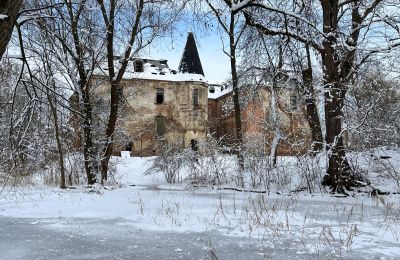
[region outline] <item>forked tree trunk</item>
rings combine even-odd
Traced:
[[[107,58],[110,88],[110,112],[108,120],[105,138],[106,138],[101,159],[101,184],[108,180],[109,163],[113,150],[114,133],[118,116],[118,108],[123,96],[121,82],[131,56],[132,48],[139,34],[141,18],[144,10],[145,0],[139,0],[137,3],[137,11],[134,24],[132,26],[129,40],[120,69],[116,72],[114,65],[114,40],[115,18],[115,14],[117,7],[117,0],[111,0],[107,9],[104,1],[98,1],[103,17],[105,23],[107,27],[106,40]]]
[[[346,152],[343,143],[342,129],[343,111],[342,111],[348,85],[353,75],[357,72],[354,65],[356,60],[356,53],[359,48],[360,38],[360,32],[370,25],[377,10],[383,5],[384,1],[379,0],[375,1],[371,1],[367,8],[358,1],[322,0],[317,2],[321,5],[321,10],[317,13],[322,15],[322,29],[323,33],[322,42],[322,46],[319,44],[320,40],[313,41],[313,39],[304,38],[303,34],[298,34],[283,30],[279,31],[274,27],[265,26],[261,23],[255,22],[249,13],[244,12],[245,19],[247,24],[256,28],[264,34],[272,36],[279,35],[289,36],[304,44],[309,44],[321,55],[323,76],[324,76],[325,104],[326,144],[328,159],[327,175],[324,178],[323,184],[330,185],[333,191],[345,192],[345,188],[349,189],[353,186],[357,186],[359,177],[355,175],[354,171],[346,158]],[[264,8],[256,2],[251,1],[241,6],[241,10],[251,7],[257,7],[271,12],[273,8]],[[316,116],[315,105],[309,106],[311,119],[314,121]],[[350,35],[345,39],[345,33],[339,31],[344,28],[350,29]],[[349,11],[351,14],[351,19],[344,19]],[[362,58],[361,63],[365,62],[368,58],[368,54],[366,57]],[[381,51],[377,49],[376,51],[371,51],[369,55]],[[315,138],[320,135],[318,132],[314,132]],[[318,24],[314,24],[315,28],[319,28]],[[308,7],[314,8],[313,4]],[[347,25],[346,26],[346,22],[351,22]],[[287,30],[287,24],[284,24]],[[341,40],[338,42],[339,36]]]
[[[9,41],[10,41],[13,29],[17,16],[22,4],[22,0],[1,0],[0,3],[0,15],[2,15],[2,17],[0,17],[0,60],[5,51]]]
[[[96,183],[98,170],[94,148],[93,142],[92,125],[92,106],[90,96],[89,77],[84,63],[85,57],[82,41],[79,34],[79,27],[78,25],[82,11],[83,5],[80,5],[79,9],[74,13],[73,3],[69,1],[66,5],[68,11],[71,31],[74,43],[74,48],[76,52],[76,57],[75,61],[78,72],[79,78],[78,82],[77,82],[80,93],[79,94],[79,108],[83,115],[81,126],[83,130],[83,142],[84,158],[85,170],[87,178],[87,184],[91,185]]]

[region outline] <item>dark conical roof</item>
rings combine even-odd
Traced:
[[[192,32],[189,32],[187,39],[187,41],[185,47],[179,66],[178,70],[179,72],[196,74],[200,74],[204,76],[204,74],[203,70],[197,49],[194,37]]]

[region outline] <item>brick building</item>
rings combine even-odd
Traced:
[[[267,154],[269,153],[277,130],[281,138],[276,151],[280,155],[289,155],[306,152],[309,148],[311,135],[308,123],[305,116],[305,107],[301,100],[297,87],[293,84],[286,84],[276,89],[276,123],[272,119],[272,106],[271,91],[269,87],[259,87],[255,90],[250,90],[247,88],[242,88],[241,95],[242,128],[243,140],[248,145],[263,151]],[[231,146],[235,144],[236,140],[236,133],[235,114],[233,104],[232,89],[226,86],[220,85],[210,85],[209,90],[208,104],[209,130],[210,135],[219,140],[222,145]]]

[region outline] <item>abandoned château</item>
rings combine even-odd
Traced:
[[[198,142],[204,141],[208,138],[215,138],[221,145],[230,146],[235,143],[235,132],[234,113],[232,107],[232,91],[227,87],[209,84],[206,79],[197,49],[193,33],[189,32],[178,70],[174,70],[168,67],[167,60],[144,58],[134,58],[130,61],[122,81],[123,99],[120,108],[114,139],[114,151],[116,155],[125,150],[130,151],[132,156],[149,156],[158,154],[160,147],[165,144],[174,144],[186,148]],[[266,88],[258,90],[258,99],[246,98],[242,106],[243,135],[246,142],[254,142],[267,154],[273,138],[274,127],[279,127],[282,137],[278,149],[278,154],[289,154],[297,152],[305,148],[310,136],[304,110],[294,87],[281,88],[278,97],[278,114],[281,119],[272,126],[267,119],[271,109],[271,97]],[[105,67],[95,72],[90,82],[94,92],[93,109],[94,128],[100,132],[105,130],[109,109],[109,84],[105,78],[107,74]],[[248,95],[245,90],[242,95]]]

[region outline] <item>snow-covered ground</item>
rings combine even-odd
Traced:
[[[212,251],[221,259],[233,259],[229,253],[235,252],[241,243],[256,244],[257,248],[242,247],[249,255],[236,255],[240,258],[257,259],[285,259],[285,251],[290,258],[307,259],[313,258],[378,259],[400,259],[400,221],[399,194],[373,197],[363,193],[354,193],[353,197],[341,198],[325,193],[309,194],[305,192],[277,194],[242,192],[207,187],[195,190],[187,189],[187,185],[168,185],[162,175],[142,175],[149,166],[150,158],[114,158],[117,168],[116,180],[120,185],[89,188],[82,187],[64,190],[42,186],[37,186],[11,196],[5,192],[0,200],[0,247],[0,259],[10,259],[10,250],[17,250],[19,245],[5,246],[13,239],[18,241],[18,234],[10,234],[9,226],[16,225],[16,229],[27,230],[30,225],[40,226],[40,230],[32,228],[33,232],[47,232],[74,236],[78,236],[83,241],[91,240],[114,243],[116,248],[118,243],[129,243],[127,230],[134,234],[142,234],[143,240],[158,237],[181,241],[182,245],[173,244],[169,252],[164,252],[162,258],[200,259],[195,248],[185,245],[185,241],[195,240],[205,234],[216,246],[207,246],[208,240],[203,243],[206,249],[204,257],[210,256]],[[83,257],[80,259],[110,259],[108,250],[106,257],[100,255]],[[146,246],[164,242],[148,241],[140,241],[139,246]],[[134,259],[135,252],[132,248],[132,254],[114,258],[123,259]],[[148,254],[147,259],[160,259],[161,255]],[[29,252],[14,259],[28,259]],[[39,242],[29,237],[30,242],[30,246]],[[144,255],[138,251],[136,256],[141,259]],[[51,246],[51,239],[47,240],[46,246]],[[183,250],[189,254],[177,254]],[[24,245],[25,251],[32,247]],[[223,239],[227,244],[218,243]],[[75,259],[65,257],[61,259]]]

